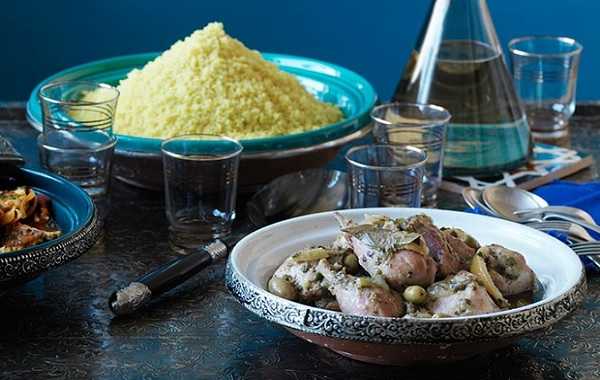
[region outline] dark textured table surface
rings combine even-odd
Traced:
[[[585,302],[579,310],[553,327],[534,336],[522,339],[512,347],[460,363],[422,368],[383,367],[356,362],[296,338],[284,329],[260,319],[244,309],[225,289],[222,279],[224,264],[216,265],[156,302],[150,309],[130,319],[115,319],[107,308],[107,298],[113,290],[174,257],[167,247],[167,232],[162,195],[133,188],[117,182],[114,186],[112,210],[101,241],[90,251],[77,260],[49,272],[0,296],[0,379],[66,378],[183,379],[192,378],[215,379],[393,379],[600,379],[600,276],[589,276],[589,292]],[[592,153],[600,163],[600,107],[588,105],[579,107],[566,143],[580,150]],[[27,158],[35,165],[33,139],[35,133],[24,120],[23,110],[6,104],[0,111],[0,134],[10,139],[20,151],[29,153]],[[464,208],[462,201],[454,195],[444,193],[439,204],[445,208]],[[575,179],[585,180],[598,177],[598,166],[575,175]]]

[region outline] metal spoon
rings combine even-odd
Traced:
[[[564,214],[556,212],[544,212],[537,217],[526,217],[532,214],[518,215],[514,211],[525,209],[543,208],[548,207],[547,202],[542,198],[525,190],[518,188],[511,188],[503,186],[493,186],[485,189],[482,194],[483,199],[485,203],[494,213],[498,214],[507,219],[519,222],[540,219],[544,220],[549,219],[556,219],[568,221],[579,225],[595,232],[600,233],[600,226],[585,221],[576,216]]]
[[[578,218],[592,224],[597,224],[593,217],[590,214],[583,210],[578,208],[566,206],[547,206],[549,207],[526,209],[518,210],[514,211],[515,215],[526,217],[527,214],[531,214],[536,215],[547,213],[557,213],[561,214],[570,215]]]
[[[519,222],[536,221],[540,221],[545,220],[548,213],[561,214],[578,218],[591,224],[596,224],[592,216],[583,210],[577,208],[564,206],[542,206],[548,204],[544,199],[534,194],[524,190],[518,189],[517,191],[526,193],[530,200],[538,206],[532,208],[520,209],[514,211],[510,214],[510,210],[515,206],[507,205],[503,205],[506,210],[507,215],[511,215],[508,219]],[[465,188],[462,193],[465,202],[472,208],[478,208],[490,215],[505,218],[504,214],[495,209],[488,207],[483,198],[483,192],[473,188]],[[498,191],[495,187],[488,191]]]
[[[519,222],[524,219],[514,213],[517,210],[547,207],[548,203],[542,198],[534,194],[519,188],[511,188],[504,186],[495,186],[484,189],[482,193],[483,202],[496,214],[513,221]]]
[[[463,189],[462,194],[463,198],[470,207],[474,209],[479,209],[483,211],[487,214],[493,216],[499,216],[492,210],[485,205],[481,198],[481,191],[470,187]]]

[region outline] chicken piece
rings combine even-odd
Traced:
[[[441,230],[444,234],[448,234],[460,240],[468,246],[476,250],[480,248],[480,244],[474,237],[467,233],[463,230],[459,228],[453,227],[442,227]]]
[[[332,244],[332,248],[339,250],[351,250],[352,248],[350,241],[345,234],[339,234],[336,238]],[[351,220],[346,218],[338,212],[334,212],[334,216],[338,223],[341,229],[347,228],[357,225]]]
[[[489,273],[495,285],[505,297],[518,294],[525,292],[534,290],[535,282],[535,275],[533,271],[527,264],[525,258],[519,253],[495,244],[480,248],[479,252],[483,256]]]
[[[457,231],[463,231],[456,229],[442,229],[441,231],[443,236],[447,243],[448,247],[453,254],[460,260],[461,264],[461,269],[466,269],[476,252],[478,248],[478,242],[476,247],[470,246],[461,236],[457,236]]]
[[[335,250],[323,250],[324,255],[318,255],[318,249],[312,249],[312,259],[302,259],[302,255],[311,254],[310,250],[301,251],[292,256],[287,258],[274,273],[273,277],[284,278],[294,285],[298,293],[299,300],[310,303],[329,295],[326,287],[322,282],[323,276],[315,269],[320,259],[325,258],[335,265],[340,267],[343,259],[343,251]]]
[[[37,203],[35,209],[33,209],[26,221],[27,224],[35,228],[47,231],[51,230],[50,225],[50,208],[51,202],[49,198],[42,194],[37,194]]]
[[[382,276],[391,287],[397,290],[409,285],[429,286],[434,281],[437,269],[435,261],[429,256],[427,247],[419,234],[409,233],[399,230],[394,226],[389,226],[374,224],[365,224],[347,228],[343,230],[348,237],[352,249],[358,258],[361,266],[372,276]]]
[[[500,310],[494,302],[484,287],[479,284],[476,276],[466,271],[461,271],[454,275],[449,277],[442,281],[436,282],[428,288],[429,300],[426,307],[435,315],[442,316],[464,316],[490,313]]]
[[[403,316],[405,309],[404,304],[400,296],[384,284],[379,284],[368,278],[361,278],[349,275],[341,271],[335,271],[329,263],[325,260],[321,260],[317,266],[317,270],[322,274],[329,290],[335,297],[340,310],[344,313],[363,316],[398,317]]]
[[[450,275],[454,274],[467,267],[468,263],[465,263],[450,247],[444,234],[436,227],[428,216],[424,215],[417,215],[408,219],[406,223],[406,229],[419,234],[423,237],[429,250],[430,256],[434,259],[438,266],[437,271],[438,278],[444,278]]]
[[[45,231],[17,222],[5,227],[5,237],[3,245],[0,248],[0,253],[12,252],[58,237],[62,233],[59,231]]]

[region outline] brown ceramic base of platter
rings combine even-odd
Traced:
[[[329,349],[339,354],[354,360],[374,364],[382,365],[407,366],[441,364],[463,360],[482,354],[506,347],[512,344],[518,339],[517,337],[497,339],[492,341],[474,342],[464,342],[437,344],[394,344],[374,343],[332,338],[316,334],[307,333],[297,330],[287,328],[291,333],[307,341]]]
[[[239,171],[238,188],[239,193],[253,193],[259,186],[263,185],[276,178],[286,174],[302,170],[322,167],[335,158],[342,146],[365,136],[370,132],[372,126],[368,125],[362,129],[336,140],[326,142],[319,145],[289,150],[246,154],[242,154]],[[117,148],[114,158],[113,174],[119,180],[133,186],[156,191],[163,191],[163,180],[162,161],[160,153],[151,153],[124,151]]]

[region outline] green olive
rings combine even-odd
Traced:
[[[426,302],[427,298],[427,291],[422,287],[417,285],[413,285],[406,288],[403,293],[403,296],[406,301],[415,304],[422,304]]]
[[[298,296],[296,288],[290,282],[283,278],[276,277],[272,277],[268,283],[268,290],[273,294],[286,299],[291,300],[296,300]]]
[[[349,253],[351,254],[346,255],[343,260],[343,264],[346,268],[347,273],[351,274],[355,274],[359,271],[360,267],[358,259],[356,255],[352,253]]]

